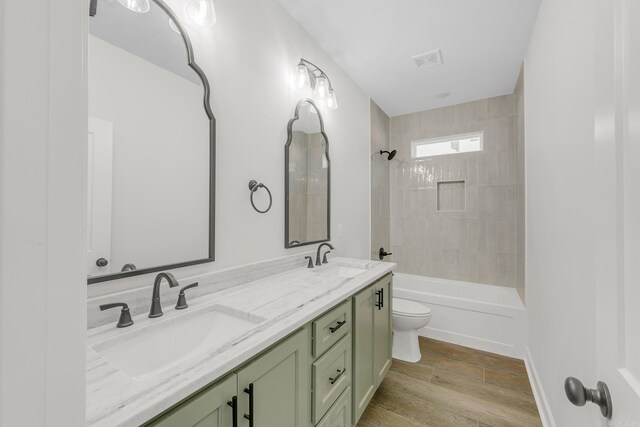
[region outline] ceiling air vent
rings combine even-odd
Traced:
[[[432,51],[415,56],[411,58],[416,65],[418,69],[423,69],[443,64],[441,51],[438,49]]]

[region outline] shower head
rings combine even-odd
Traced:
[[[390,151],[392,152],[380,150],[380,154],[382,155],[386,153],[387,155],[388,153],[388,159],[386,160],[392,160],[395,156],[397,153],[397,151],[395,150]]]

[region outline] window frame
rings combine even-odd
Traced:
[[[421,159],[446,155],[462,154],[467,153],[481,152],[484,151],[484,131],[478,131],[462,134],[451,135],[445,136],[411,141],[411,159]],[[452,153],[433,154],[424,156],[417,156],[417,151],[419,146],[438,144],[462,140],[475,138],[479,136],[480,142],[478,150],[456,152]]]

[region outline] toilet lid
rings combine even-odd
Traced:
[[[430,315],[432,310],[428,307],[420,303],[414,301],[397,298],[393,298],[393,313],[409,317],[416,317]]]

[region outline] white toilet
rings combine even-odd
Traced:
[[[417,362],[421,359],[421,355],[418,338],[418,330],[426,326],[429,322],[431,318],[431,309],[420,303],[408,300],[397,298],[393,298],[393,358],[404,361],[411,362]]]

